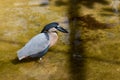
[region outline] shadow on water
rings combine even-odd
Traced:
[[[37,63],[39,58],[27,58],[20,61],[19,62],[18,58],[14,58],[16,59],[12,59],[11,62],[12,63],[16,65],[17,64],[25,63],[32,62],[36,62]]]
[[[107,0],[88,0],[90,1],[86,0],[74,0],[78,2],[78,4],[85,6],[88,8],[94,8],[94,4],[97,3],[104,4],[102,5],[107,5],[108,4]],[[69,7],[69,3],[68,1],[68,5],[66,1],[65,3],[64,0],[57,0],[56,2],[56,6],[61,6],[66,5],[66,3]],[[76,4],[71,4],[74,6],[76,6]],[[67,0],[69,1],[70,1],[71,0]],[[76,10],[76,9],[75,8],[75,10]]]
[[[86,6],[88,8],[94,8],[94,4],[97,3],[105,5],[106,5],[109,3],[105,0],[68,0],[68,4],[63,2],[62,2],[59,0],[56,1],[58,2],[60,1],[60,4],[56,4],[56,6],[61,6],[66,5],[68,8],[68,13],[69,23],[70,27],[69,27],[71,32],[70,33],[70,48],[68,53],[70,54],[69,57],[70,55],[70,60],[69,58],[70,64],[70,71],[71,77],[70,75],[70,80],[86,80],[86,68],[85,64],[86,62],[86,58],[84,58],[84,54],[85,50],[84,50],[85,48],[84,47],[85,41],[80,38],[82,37],[77,37],[78,32],[82,31],[79,29],[82,27],[88,27],[86,28],[94,30],[99,29],[103,29],[107,28],[107,25],[103,23],[98,22],[97,20],[89,15],[83,16],[81,16],[80,10],[80,8],[81,10],[80,5]],[[83,23],[87,24],[84,26],[81,24]]]
[[[54,3],[58,6],[62,6],[67,5],[67,3],[62,1],[63,0],[58,0]]]
[[[99,58],[100,57],[85,57],[83,58],[87,59],[99,62],[105,63],[109,64],[120,65],[120,61],[111,60]]]
[[[69,53],[71,53],[70,58],[70,66],[71,76],[71,80],[86,80],[86,68],[85,64],[86,62],[86,58],[82,58],[84,57],[85,48],[84,47],[85,41],[80,38],[82,37],[78,37],[75,35],[79,33],[76,32],[79,32],[81,30],[80,27],[87,27],[89,29],[94,29],[92,30],[101,29],[107,28],[107,25],[103,23],[98,22],[97,20],[89,15],[83,16],[81,16],[80,9],[80,5],[83,5],[89,8],[93,8],[94,4],[96,3],[107,4],[107,1],[103,0],[88,0],[90,1],[86,0],[69,0],[68,10],[68,14],[70,23],[70,32],[71,30],[70,37],[70,41],[71,45],[70,48]],[[87,24],[85,26],[81,24],[83,23]]]
[[[83,43],[80,38],[78,41],[78,37],[77,39],[76,35],[81,25],[79,25],[79,23],[77,19],[77,16],[78,18],[80,14],[79,11],[80,6],[79,8],[79,2],[80,2],[82,1],[74,0],[69,0],[68,10],[68,14],[70,25],[70,32],[71,30],[70,37],[70,45],[71,43],[70,49],[68,53],[70,53],[70,69],[71,75],[70,80],[85,80],[86,77],[85,76],[86,72],[85,74],[86,70],[85,72],[85,64],[84,66],[85,60],[80,56],[82,56],[84,52]]]
[[[77,21],[81,22],[78,25],[81,25],[82,27],[86,27],[87,29],[97,30],[97,29],[106,29],[106,28],[110,28],[111,27],[106,24],[106,23],[103,23],[96,20],[94,17],[92,17],[92,15],[85,15],[85,16],[80,16],[75,18]],[[73,19],[72,20],[73,20]],[[81,23],[82,23],[82,24]]]

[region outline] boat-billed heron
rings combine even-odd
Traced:
[[[57,30],[63,32],[63,33],[67,33],[69,32],[65,29],[59,26],[60,25],[56,22],[52,22],[52,23],[47,24],[43,29],[40,34],[39,34],[35,36],[29,41],[26,43],[24,47],[17,51],[17,55],[19,60],[21,60],[28,57],[34,58],[37,57],[42,58],[42,56],[44,56],[50,47],[54,45],[57,41],[58,39]]]

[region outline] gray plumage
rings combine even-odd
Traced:
[[[39,34],[34,37],[27,43],[26,44],[23,48],[18,51],[17,50],[17,54],[20,61],[21,59],[24,58],[23,56],[27,57],[25,56],[31,56],[32,58],[32,54],[34,58],[34,54],[36,54],[40,52],[42,52],[50,45],[49,37],[47,33],[41,33]],[[44,53],[42,53],[42,54],[43,54]]]

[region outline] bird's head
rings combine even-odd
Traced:
[[[68,31],[62,27],[60,26],[59,25],[57,22],[54,22],[47,24],[43,29],[41,32],[41,33],[48,32],[56,32],[57,30],[63,32],[64,33],[68,33]]]

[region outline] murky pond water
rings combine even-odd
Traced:
[[[27,64],[23,66],[20,67],[20,64],[17,65],[14,62],[19,61],[15,58],[17,58],[16,53],[29,39],[35,35],[41,32],[41,29],[47,24],[51,22],[56,22],[56,21],[60,23],[60,25],[68,29],[69,25],[69,22],[64,9],[61,13],[59,10],[61,9],[58,7],[56,7],[52,4],[56,4],[47,0],[11,0],[13,1],[7,0],[2,0],[4,1],[0,1],[0,45],[1,43],[0,48],[0,74],[4,73],[5,71],[5,75],[3,76],[1,75],[2,79],[5,79],[14,80],[14,77],[11,76],[16,76],[17,73],[19,75],[16,80],[22,80],[20,79],[27,80],[39,80],[40,77],[42,80],[41,76],[45,76],[47,71],[48,75],[48,77],[43,77],[43,80],[47,80],[50,76],[49,74],[55,74],[56,70],[58,69],[57,67],[50,64],[46,65],[46,67],[49,65],[51,65],[51,69],[53,68],[52,72],[49,73],[49,70],[47,70],[43,67],[42,66],[38,68],[34,69],[32,69],[32,64],[34,64],[34,67],[38,65],[38,63],[30,63],[31,67],[29,70],[25,70],[29,64]],[[60,37],[60,39],[64,44],[66,40],[65,36],[69,37],[67,36],[69,35],[64,35]],[[41,71],[42,67],[44,72],[43,74],[37,72],[40,70]],[[5,66],[9,65],[9,68]],[[35,79],[32,79],[32,77],[35,77]],[[2,71],[3,67],[5,69]],[[14,72],[15,73],[10,73],[10,72]],[[4,76],[8,76],[9,77],[4,77]],[[18,66],[16,68],[15,65]],[[13,70],[16,69],[17,68],[17,70]],[[8,70],[9,69],[11,70]],[[30,73],[32,74],[29,74]],[[28,77],[25,77],[26,76]]]
[[[56,11],[53,10],[50,6],[51,6],[49,0],[13,0],[11,1],[7,0],[3,0],[5,1],[0,1],[1,7],[0,13],[0,17],[1,25],[0,23],[1,29],[2,29],[1,34],[3,38],[5,37],[9,38],[8,37],[12,38],[17,39],[17,37],[22,36],[28,32],[30,32],[29,30],[33,31],[33,34],[40,32],[40,29],[43,28],[44,25],[50,22],[57,21],[66,26],[66,24],[67,24],[69,23],[64,23],[64,21],[68,20],[64,15],[65,12],[60,13]]]
[[[88,0],[1,0],[0,3],[0,79],[3,80],[76,80],[104,80],[102,79],[109,80],[113,79],[115,80],[119,79],[119,75],[120,69],[119,70],[120,59],[119,55],[120,47],[119,49],[120,43],[120,36],[119,29],[120,31],[119,20],[119,9],[112,2],[112,6],[108,5],[113,1],[107,0],[90,0],[91,2]],[[69,34],[65,34],[59,33],[60,36],[57,45],[49,50],[47,54],[41,63],[38,63],[38,61],[34,61],[29,60],[25,62],[19,62],[16,55],[16,51],[18,50],[28,41],[35,35],[39,33],[44,26],[50,22],[54,22],[55,21],[59,22],[61,26],[67,29],[71,32],[69,36]],[[78,1],[76,5],[71,2]],[[69,41],[71,37],[71,45]],[[118,76],[113,76],[114,73]],[[69,20],[68,18],[69,15]],[[107,29],[106,27],[107,24]]]

